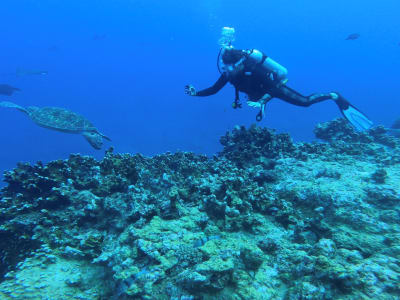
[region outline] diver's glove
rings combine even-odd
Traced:
[[[247,101],[247,103],[250,107],[257,108],[261,108],[262,103],[261,102],[251,101]]]
[[[193,85],[189,84],[190,85],[186,85],[185,88],[185,93],[188,95],[192,96],[196,96],[197,93],[196,90]]]

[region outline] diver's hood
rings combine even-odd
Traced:
[[[235,65],[239,64],[242,60],[244,56],[242,50],[238,50],[233,48],[233,46],[229,45],[231,46],[226,46],[222,47],[218,56],[218,60],[217,63],[218,69],[221,74],[224,73],[230,72],[234,69]]]

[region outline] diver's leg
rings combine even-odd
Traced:
[[[299,106],[307,107],[320,102],[327,100],[334,100],[334,98],[336,94],[334,93],[329,93],[313,94],[309,96],[304,96],[296,91],[286,86],[281,86],[278,90],[278,92],[274,96],[294,105]]]
[[[345,118],[359,131],[366,130],[372,127],[373,124],[372,121],[359,110],[348,102],[347,100],[338,93],[334,92],[325,94],[314,94],[308,97],[304,96],[292,89],[286,86],[282,86],[274,96],[294,105],[306,107],[327,100],[333,100],[337,105],[339,109]]]

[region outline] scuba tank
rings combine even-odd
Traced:
[[[262,67],[271,79],[279,84],[285,84],[287,81],[287,76],[288,72],[286,68],[263,53],[258,50],[254,49],[248,51],[248,59],[249,63],[255,67],[258,65]]]

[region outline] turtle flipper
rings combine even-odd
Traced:
[[[92,147],[97,150],[101,149],[103,142],[102,136],[95,132],[85,131],[87,132],[82,132],[83,137],[87,140]]]
[[[27,113],[29,112],[25,109],[25,108],[18,105],[12,102],[7,101],[3,101],[1,102],[0,103],[0,107],[13,108],[14,108],[22,112]]]
[[[109,141],[111,141],[111,139],[103,134],[101,133],[99,133],[103,138]]]
[[[109,141],[111,141],[111,139],[101,133],[96,130],[94,131],[83,131],[82,134],[87,141],[89,142],[92,147],[98,150],[101,149],[101,148],[103,144],[103,138]]]
[[[101,136],[103,138],[109,141],[111,141],[111,139],[97,130],[97,128],[94,128],[94,132]]]

